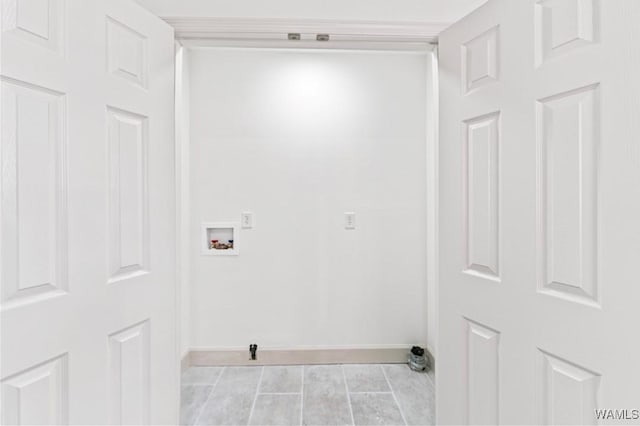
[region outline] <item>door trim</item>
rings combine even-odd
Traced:
[[[164,17],[165,21],[174,28],[176,39],[189,43],[196,42],[219,46],[227,46],[252,45],[256,47],[269,46],[278,43],[287,47],[301,47],[342,48],[350,46],[353,42],[372,42],[382,46],[392,44],[397,50],[408,45],[422,45],[436,43],[438,34],[450,25],[450,23],[436,22],[398,22],[331,20],[242,18],[224,17]],[[316,34],[329,34],[332,40],[325,42],[316,42]],[[301,40],[291,41],[287,39],[288,33],[300,33]]]

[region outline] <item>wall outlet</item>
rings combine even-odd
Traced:
[[[241,224],[242,228],[247,229],[253,228],[254,226],[254,217],[252,212],[242,212],[241,217]]]
[[[345,229],[351,230],[356,228],[356,214],[353,212],[345,212],[344,215],[344,223]]]

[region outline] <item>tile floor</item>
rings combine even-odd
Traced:
[[[181,424],[186,425],[407,425],[432,425],[434,421],[434,387],[432,379],[427,374],[413,372],[405,364],[358,365],[271,366],[259,367],[191,367],[182,376]]]

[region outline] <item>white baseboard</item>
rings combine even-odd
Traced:
[[[248,349],[230,348],[195,348],[190,350],[186,362],[190,366],[238,366],[261,365],[294,365],[372,363],[406,363],[411,345],[395,345],[382,347],[351,347],[287,348],[258,348],[256,360],[250,360],[250,355]]]

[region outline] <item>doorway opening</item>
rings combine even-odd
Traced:
[[[430,43],[384,45],[361,42],[321,49],[262,42],[224,45],[219,42],[183,40],[177,50],[176,115],[180,266],[180,352],[183,357],[183,421],[199,423],[225,409],[215,395],[237,376],[247,379],[241,400],[255,400],[241,410],[249,421],[260,422],[262,404],[301,404],[297,416],[313,423],[313,388],[328,383],[337,384],[346,412],[357,417],[362,405],[389,405],[390,419],[398,412],[403,422],[434,422],[434,376],[410,372],[406,362],[413,344],[427,348],[433,366],[435,356],[437,216],[437,52]],[[242,254],[232,258],[203,257],[193,251],[203,222],[236,221],[242,238]],[[256,361],[251,362],[245,347],[252,341],[261,345]],[[283,382],[273,388],[290,396],[278,397],[268,390],[272,380]],[[251,227],[243,226],[246,211],[251,211]],[[290,380],[297,390],[281,391]]]

